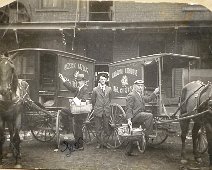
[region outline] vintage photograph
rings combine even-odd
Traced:
[[[212,170],[212,4],[209,0],[202,1],[164,0],[74,0],[0,0],[0,169],[43,169],[128,170]]]

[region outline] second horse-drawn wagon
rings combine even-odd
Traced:
[[[134,81],[140,79],[144,80],[145,84],[145,90],[147,94],[152,93],[155,88],[159,86],[160,92],[155,101],[146,104],[146,111],[151,112],[154,116],[154,125],[155,137],[148,139],[148,143],[151,145],[157,145],[163,143],[167,139],[168,135],[174,133],[176,126],[171,125],[174,122],[179,122],[178,117],[178,111],[177,106],[182,87],[190,81],[190,68],[192,64],[195,65],[199,57],[169,53],[163,53],[127,59],[109,64],[109,84],[113,92],[113,98],[111,104],[110,131],[107,135],[106,141],[104,141],[104,144],[112,148],[118,148],[128,138],[131,136],[125,137],[120,134],[120,130],[126,129],[127,123],[125,110],[127,94],[132,91]],[[92,111],[87,118],[84,125],[85,141],[90,142],[95,138],[95,132]],[[205,135],[199,142],[200,150],[204,151],[207,147]],[[146,143],[145,141],[141,141],[138,147],[141,152],[145,152]],[[141,129],[139,136],[145,140],[144,135]],[[165,101],[169,101],[170,108],[165,106]],[[172,108],[175,103],[175,109]],[[186,71],[182,72],[186,67]],[[170,103],[171,99],[173,103]]]

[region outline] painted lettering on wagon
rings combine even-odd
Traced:
[[[114,92],[122,94],[128,93],[127,94],[131,92],[133,88],[133,86],[124,87],[120,87],[114,86],[112,87]]]
[[[89,72],[88,67],[85,66],[85,65],[78,63],[66,63],[64,66],[64,70],[67,70],[76,68],[84,72],[88,73]]]
[[[124,74],[128,74],[137,76],[138,70],[137,70],[133,68],[122,68],[124,69],[119,69],[114,71],[112,74],[112,78],[114,78],[120,75]]]

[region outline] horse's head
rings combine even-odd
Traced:
[[[6,57],[3,54],[0,59],[0,93],[4,98],[9,99],[9,96],[11,99],[11,95],[16,92],[18,83],[17,76],[16,74],[14,65],[11,59],[12,58]]]

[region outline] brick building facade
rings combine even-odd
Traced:
[[[192,5],[180,3],[142,3],[130,2],[108,1],[93,1],[71,0],[18,0],[0,9],[0,52],[2,53],[6,51],[21,48],[44,48],[60,50],[74,53],[88,57],[96,60],[96,72],[107,72],[109,63],[120,60],[145,55],[160,53],[174,53],[192,55],[201,57],[201,63],[196,67],[207,69],[212,67],[212,13],[205,7],[198,5]]]

